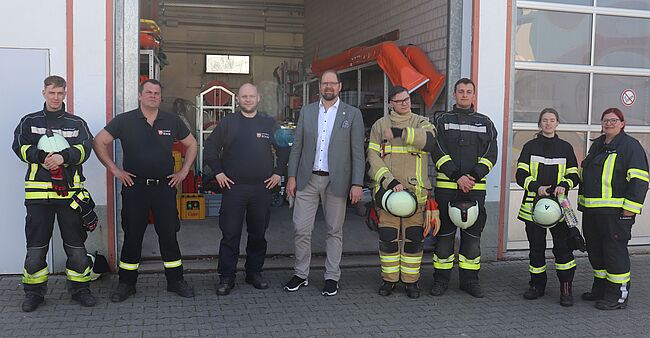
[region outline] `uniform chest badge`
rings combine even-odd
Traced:
[[[270,137],[271,136],[267,133],[262,132],[258,132],[257,134],[256,132],[256,136],[259,140],[259,138],[269,139]]]
[[[158,131],[158,135],[161,136],[171,136],[171,130],[163,129],[159,129]]]

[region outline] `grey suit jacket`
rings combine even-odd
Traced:
[[[328,151],[328,158],[330,189],[335,196],[344,197],[348,195],[351,185],[363,185],[365,167],[364,140],[364,127],[362,115],[360,110],[341,101],[339,105],[330,140]],[[296,177],[297,190],[304,190],[312,174],[318,134],[319,101],[305,106],[301,110],[288,164],[288,176]]]

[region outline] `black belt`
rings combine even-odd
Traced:
[[[161,179],[141,178],[134,178],[133,181],[138,184],[143,184],[147,186],[152,186],[166,184],[170,181],[167,179]]]
[[[319,176],[329,176],[329,172],[323,171],[312,171],[312,174]]]

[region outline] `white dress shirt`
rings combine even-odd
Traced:
[[[336,101],[329,109],[326,110],[321,99],[319,102],[318,129],[317,138],[316,154],[313,166],[313,171],[322,171],[329,172],[328,157],[328,151],[331,136],[340,101],[338,97]]]

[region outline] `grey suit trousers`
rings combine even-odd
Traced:
[[[340,263],[342,251],[343,225],[345,218],[347,198],[335,196],[331,193],[329,176],[312,175],[306,187],[302,190],[296,192],[293,216],[293,220],[295,232],[295,275],[301,278],[308,279],[311,255],[311,239],[316,213],[320,202],[322,202],[327,230],[326,239],[326,257],[324,278],[338,281],[340,277]]]

